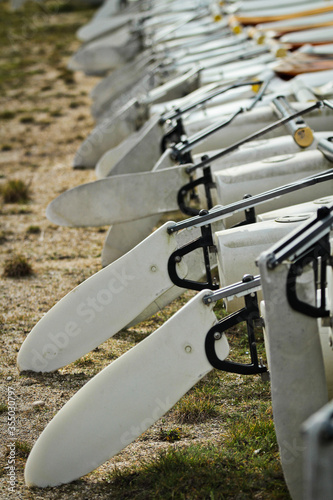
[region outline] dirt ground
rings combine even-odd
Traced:
[[[94,170],[72,170],[72,163],[75,152],[94,125],[90,112],[91,101],[88,93],[100,79],[79,73],[74,74],[74,84],[59,77],[59,69],[55,69],[50,58],[39,58],[34,74],[25,79],[23,87],[8,89],[0,96],[1,122],[0,185],[4,186],[9,180],[18,179],[29,185],[31,200],[24,204],[1,202],[0,259],[0,289],[1,293],[0,338],[1,365],[0,372],[1,398],[0,429],[0,498],[91,498],[109,498],[110,488],[102,478],[112,465],[107,463],[86,479],[73,485],[39,491],[26,488],[24,484],[23,471],[28,452],[46,425],[69,398],[92,376],[109,363],[111,357],[119,355],[135,343],[130,335],[107,342],[94,362],[93,371],[89,365],[75,363],[53,374],[39,375],[28,373],[20,375],[16,366],[16,357],[22,343],[32,328],[45,313],[70,290],[101,268],[101,253],[107,228],[76,229],[58,227],[49,222],[45,215],[46,206],[60,193],[69,188],[95,179]],[[9,447],[12,441],[9,432],[7,405],[11,406],[12,396],[15,400],[16,480],[15,491],[11,492],[8,473]],[[5,262],[17,254],[23,255],[33,267],[33,275],[22,278],[3,277]],[[139,459],[151,449],[152,443],[146,438],[125,451],[113,460],[118,466]],[[73,39],[67,51],[73,53],[80,45]],[[168,443],[157,443],[153,440],[155,449],[167,447]],[[159,324],[151,322],[151,331]],[[61,64],[61,72],[66,62],[66,58]]]
[[[0,208],[0,301],[1,305],[0,322],[0,350],[1,354],[0,377],[1,390],[0,439],[0,498],[100,498],[99,494],[95,494],[93,484],[77,493],[75,486],[66,491],[33,492],[24,487],[23,466],[29,449],[49,420],[91,375],[77,367],[74,373],[65,372],[41,376],[30,374],[20,375],[16,367],[16,357],[23,340],[34,325],[56,302],[75,286],[101,268],[101,254],[106,228],[80,230],[56,227],[46,219],[45,210],[49,202],[61,192],[73,186],[95,179],[94,172],[71,169],[74,153],[95,124],[91,117],[89,92],[100,79],[78,73],[74,75],[74,84],[58,77],[67,62],[62,60],[61,68],[55,68],[47,52],[45,57],[36,57],[35,73],[24,79],[23,85],[12,89],[8,86],[0,97],[1,120],[0,125],[0,185],[4,185],[8,180],[19,179],[29,185],[31,199],[27,204],[1,203]],[[6,405],[12,391],[15,399],[15,438],[18,443],[16,447],[16,481],[15,492],[10,492],[7,471],[9,438]],[[16,254],[23,254],[33,267],[33,276],[22,278],[3,278],[4,263]],[[81,45],[73,38],[67,52],[73,52]],[[3,53],[11,48],[4,47]]]
[[[71,166],[75,151],[92,128],[89,92],[100,79],[80,74],[75,74],[75,87],[69,91],[63,81],[54,80],[51,68],[46,65],[46,72],[42,79],[35,77],[26,93],[37,92],[48,80],[52,81],[52,90],[44,92],[41,106],[48,111],[36,111],[36,106],[13,91],[9,99],[2,104],[5,109],[13,112],[15,117],[6,121],[1,131],[1,143],[13,145],[10,150],[1,152],[1,185],[12,179],[19,179],[30,185],[31,199],[27,204],[3,203],[1,207],[1,233],[0,260],[1,276],[6,262],[15,254],[23,254],[34,268],[32,276],[21,278],[0,277],[1,303],[1,333],[0,338],[1,360],[0,382],[1,388],[1,405],[8,405],[8,399],[13,392],[15,400],[16,478],[15,493],[10,493],[6,467],[8,463],[8,448],[11,442],[8,432],[7,410],[0,413],[0,440],[1,444],[0,461],[0,498],[49,499],[68,498],[109,498],[110,488],[104,477],[114,463],[119,467],[138,461],[149,453],[150,457],[170,444],[156,441],[156,434],[160,428],[160,423],[150,430],[150,436],[136,442],[115,458],[84,479],[73,484],[54,489],[38,490],[25,488],[23,471],[28,451],[46,425],[71,396],[86,382],[110,362],[110,358],[121,354],[133,346],[138,339],[128,332],[105,343],[94,359],[94,365],[77,362],[55,373],[41,375],[30,373],[19,374],[16,365],[16,357],[22,343],[32,328],[45,313],[70,290],[101,268],[101,253],[107,228],[93,228],[83,229],[58,227],[49,222],[45,215],[46,206],[60,193],[69,188],[95,179],[94,171],[87,170],[73,170]],[[192,432],[192,442],[200,441],[219,432],[219,425],[210,423],[209,428],[204,426]],[[139,337],[154,330],[168,316],[162,313],[160,317],[145,323],[137,333]],[[50,116],[49,108],[60,110],[59,116]],[[21,122],[23,107],[25,116],[33,118],[26,123]],[[72,101],[80,103],[78,107],[70,107]],[[31,227],[40,228],[32,233]]]

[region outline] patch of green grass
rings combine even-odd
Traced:
[[[41,128],[44,128],[50,126],[52,123],[52,121],[48,119],[42,119],[35,123],[41,126]],[[39,165],[34,165],[37,166]]]
[[[60,78],[67,84],[72,85],[70,84],[75,84],[75,77],[74,73],[70,70],[66,68],[62,68],[60,73],[59,74],[59,78]]]
[[[32,225],[28,227],[27,232],[29,234],[40,234],[41,230],[39,226]]]
[[[27,258],[20,254],[14,254],[9,258],[5,261],[4,265],[3,274],[4,277],[13,278],[19,278],[29,276],[33,274],[33,270],[31,265],[28,261]]]
[[[48,84],[46,85],[45,85],[41,87],[41,91],[45,92],[46,91],[52,90],[53,86],[49,84]]]
[[[66,0],[61,2],[59,1],[55,1],[48,2],[47,6],[46,8],[48,13],[67,13],[74,12],[83,11],[87,10],[87,6],[84,5],[84,2],[70,0],[72,1],[69,2]]]
[[[15,440],[15,445],[16,457],[24,459],[27,459],[29,454],[31,450],[31,447],[27,442],[18,440],[16,442]]]
[[[30,198],[30,190],[28,185],[23,181],[19,179],[14,179],[7,181],[2,187],[1,185],[0,194],[2,195],[4,203],[26,203]]]
[[[179,441],[181,438],[181,428],[178,427],[166,430],[162,428],[160,430],[159,434],[159,438],[161,441],[165,441],[170,442]]]
[[[4,403],[0,403],[0,414],[3,413],[7,412],[8,410],[8,406],[5,404]]]
[[[0,112],[0,119],[5,120],[10,120],[16,117],[16,113],[11,111],[6,110],[8,111],[4,111]]]
[[[75,366],[83,368],[90,367],[94,365],[94,361],[89,355],[85,357],[77,360],[73,363]]]
[[[55,95],[51,97],[55,97],[57,99],[65,98],[68,97],[68,94],[67,94],[63,92],[58,92],[54,94]]]
[[[256,454],[270,453],[272,450],[277,452],[277,445],[273,421],[270,417],[270,413],[269,411],[265,414],[261,414],[259,418],[255,416],[249,419],[247,415],[240,415],[230,420],[228,432],[229,442],[230,446],[236,451],[242,452],[245,449],[247,449],[247,454],[258,452]]]
[[[0,230],[0,245],[5,243],[7,240],[7,236],[5,231],[4,230]]]
[[[50,112],[50,114],[51,117],[59,117],[63,116],[63,114],[61,110],[59,109],[57,109]]]
[[[33,116],[29,115],[25,116],[24,116],[20,118],[20,122],[24,124],[27,124],[34,123],[34,121],[35,121]]]
[[[142,500],[150,498],[167,500],[178,499],[198,500],[207,499],[242,499],[252,500],[253,498],[288,499],[289,497],[283,482],[281,471],[272,460],[263,453],[253,454],[252,449],[246,455],[246,459],[236,450],[232,450],[227,442],[222,441],[212,446],[193,445],[185,448],[170,448],[166,451],[160,452],[157,458],[148,461],[139,466],[121,470],[116,469],[108,476],[112,489],[112,497],[117,500],[121,499]],[[265,488],[266,496],[259,495]]]
[[[13,206],[9,209],[5,211],[6,215],[23,215],[30,214],[32,213],[30,209],[26,206],[22,206],[16,207],[18,206]]]
[[[177,404],[173,412],[174,417],[178,423],[188,423],[192,424],[197,423],[204,422],[219,415],[219,411],[215,401],[209,394],[206,394],[198,390],[193,390],[182,398]]]
[[[72,109],[77,109],[79,107],[84,105],[86,103],[84,103],[80,101],[72,101],[71,103],[70,101],[69,107]]]

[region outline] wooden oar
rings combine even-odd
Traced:
[[[285,78],[291,78],[297,75],[304,73],[319,72],[317,71],[332,70],[333,68],[333,58],[325,55],[325,56],[318,54],[312,54],[296,52],[289,55],[285,58],[276,66],[274,68],[275,73],[279,76]]]
[[[237,22],[246,26],[251,25],[255,25],[261,23],[280,21],[290,19],[298,18],[320,14],[333,11],[333,5],[322,5],[319,7],[304,10],[300,10],[295,7],[295,12],[287,12],[287,8],[284,14],[282,10],[280,14],[272,15],[268,14],[264,15],[261,15],[259,10],[255,15],[238,13],[230,17],[230,22]]]
[[[258,24],[254,28],[250,28],[248,33],[252,38],[255,33],[259,33],[264,36],[275,37],[279,37],[285,34],[298,31],[329,26],[333,25],[333,11],[332,13],[328,13],[291,19],[280,21],[275,22]]]
[[[299,48],[306,44],[317,45],[324,45],[333,41],[333,24],[332,22],[332,26],[325,27],[300,31],[283,35],[280,39],[280,42],[286,43],[294,49]]]
[[[312,6],[322,0],[279,0],[279,2],[272,2],[270,3],[265,0],[245,0],[234,3],[230,3],[226,8],[229,13],[242,12],[246,12],[262,10],[262,9],[275,11],[279,8],[285,7],[289,7],[293,6],[310,4]]]

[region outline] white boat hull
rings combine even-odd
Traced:
[[[262,311],[264,317],[266,334],[266,344],[271,382],[274,423],[280,450],[280,456],[285,479],[293,500],[303,500],[304,496],[303,485],[303,456],[306,451],[300,428],[303,422],[328,401],[322,351],[318,331],[317,320],[303,315],[291,309],[286,297],[286,286],[288,269],[288,265],[281,265],[273,271],[267,269],[267,253],[260,256],[259,266],[265,305]],[[313,282],[306,282],[306,275],[302,286],[299,286],[298,292],[303,300],[311,301],[315,294]]]
[[[217,185],[218,197],[220,204],[226,205],[232,202],[236,199],[242,199],[246,194],[255,195],[265,191],[323,171],[332,168],[332,164],[324,157],[320,151],[314,150],[297,153],[293,155],[283,155],[266,159],[261,162],[254,163],[240,166],[214,173],[214,177]],[[256,213],[277,209],[286,206],[304,202],[313,199],[331,195],[332,191],[332,183],[329,181],[321,185],[313,186],[309,189],[303,189],[298,191],[273,200],[256,207]],[[239,213],[225,220],[226,227],[230,227],[244,218],[243,214]]]

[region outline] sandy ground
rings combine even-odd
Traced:
[[[0,291],[1,295],[0,332],[1,365],[0,370],[1,399],[0,426],[0,498],[110,498],[110,487],[104,477],[115,463],[120,467],[149,455],[151,459],[158,449],[169,447],[168,443],[158,442],[155,437],[160,428],[158,423],[140,440],[84,479],[67,486],[47,490],[29,489],[24,484],[23,471],[28,452],[48,422],[74,393],[113,359],[134,345],[138,339],[129,333],[105,343],[95,357],[93,366],[88,362],[78,362],[51,374],[19,373],[16,364],[17,353],[26,336],[42,316],[70,290],[101,268],[101,253],[107,228],[76,229],[59,227],[49,222],[45,215],[46,206],[60,193],[69,188],[95,179],[94,170],[72,170],[72,163],[75,152],[94,125],[90,112],[90,91],[100,78],[75,73],[75,84],[67,85],[47,59],[37,65],[44,72],[31,77],[25,89],[10,89],[0,99],[1,110],[12,114],[1,120],[0,139],[0,186],[13,179],[20,179],[30,186],[31,199],[27,204],[1,203],[0,254]],[[27,258],[33,269],[32,276],[21,278],[3,277],[5,262],[20,253]],[[15,489],[11,491],[8,471],[11,443],[16,442],[15,457]],[[195,441],[219,432],[219,423],[210,424],[210,429],[197,427],[191,438]],[[161,320],[154,319],[138,331],[139,336],[154,330],[167,316],[162,314]],[[12,428],[8,422],[8,407],[13,405],[15,401],[15,424]],[[80,45],[74,41],[71,47],[73,51]]]

